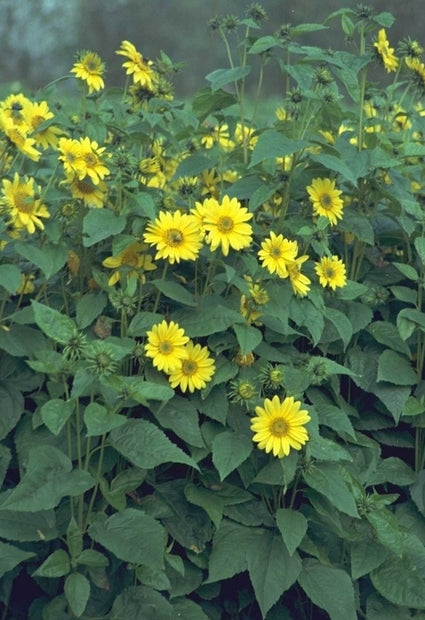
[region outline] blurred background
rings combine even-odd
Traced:
[[[176,96],[180,98],[192,95],[206,84],[204,76],[217,68],[228,67],[223,45],[218,36],[208,28],[208,21],[216,16],[235,15],[243,18],[246,9],[251,3],[244,0],[65,0],[0,0],[1,13],[0,28],[0,83],[35,90],[70,71],[77,51],[87,49],[98,52],[107,65],[106,86],[123,86],[125,79],[121,64],[125,59],[114,54],[123,39],[129,39],[144,56],[156,58],[162,49],[174,62],[184,62],[184,66],[175,79]],[[340,8],[354,8],[360,3],[352,0],[264,0],[261,4],[270,17],[261,34],[274,34],[282,24],[291,23],[320,22],[332,12]],[[394,48],[401,37],[410,36],[425,45],[424,21],[425,7],[423,0],[376,0],[362,3],[374,8],[375,12],[388,11],[397,19],[387,35]],[[328,30],[312,35],[302,42],[343,50],[347,45],[338,19],[332,21]],[[269,95],[280,95],[279,73],[268,67],[263,93]],[[72,88],[72,80],[63,87]]]

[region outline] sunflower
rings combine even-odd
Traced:
[[[293,397],[287,397],[282,402],[276,394],[272,399],[265,399],[263,407],[257,406],[255,410],[257,417],[252,418],[251,423],[251,430],[254,432],[253,441],[258,443],[258,448],[265,450],[267,454],[272,451],[274,456],[281,458],[288,455],[291,448],[299,451],[309,439],[308,433],[304,426],[311,419],[306,409],[300,409],[301,405],[301,401],[295,401]]]
[[[6,99],[0,102],[0,114],[3,115],[11,120],[15,126],[20,126],[27,125],[26,112],[28,108],[32,105],[31,101],[21,93],[9,95]]]
[[[116,54],[125,56],[128,60],[121,65],[126,69],[126,74],[133,75],[133,83],[138,84],[153,92],[154,83],[157,79],[157,75],[152,66],[153,65],[152,61],[145,60],[142,55],[131,42],[124,40],[121,44],[120,49],[116,51]]]
[[[64,131],[53,125],[44,126],[44,128],[38,128],[42,125],[54,117],[53,113],[49,110],[46,100],[38,103],[31,103],[26,110],[25,115],[28,125],[32,132],[36,145],[46,150],[50,146],[57,148],[59,137]]]
[[[338,287],[344,287],[346,284],[346,269],[344,263],[335,255],[331,257],[322,257],[319,262],[315,262],[315,269],[317,276],[318,274],[320,284],[324,287],[328,286],[334,290]]]
[[[307,254],[297,258],[293,263],[288,263],[287,268],[289,277],[294,293],[302,297],[306,296],[310,289],[310,285],[311,281],[308,277],[301,273],[300,266],[309,258]]]
[[[37,228],[43,230],[44,224],[40,218],[49,218],[50,216],[45,205],[41,203],[41,200],[35,197],[36,193],[40,188],[35,186],[33,178],[21,177],[15,172],[13,182],[6,179],[2,180],[4,203],[10,217],[10,222],[14,228],[19,229],[25,228],[29,234],[33,234]]]
[[[100,181],[104,179],[105,176],[109,174],[109,170],[102,161],[101,158],[105,151],[105,147],[99,147],[97,141],[92,141],[87,137],[80,139],[80,155],[84,167],[77,173],[80,179],[86,176],[89,177],[93,184],[98,185]]]
[[[414,84],[417,89],[423,92],[425,91],[425,64],[418,58],[406,58],[405,61],[407,66],[412,72],[412,80]]]
[[[314,216],[323,216],[329,219],[330,223],[333,225],[337,224],[337,219],[342,219],[343,205],[343,201],[340,197],[343,191],[335,189],[335,181],[328,178],[317,178],[312,180],[312,184],[306,188],[312,203]]]
[[[385,29],[381,28],[378,32],[378,40],[374,44],[376,51],[377,56],[384,66],[387,72],[396,71],[398,66],[398,60],[394,54],[394,48],[391,48],[387,39]]]
[[[87,176],[81,179],[67,180],[71,181],[70,188],[73,198],[81,199],[88,207],[102,208],[106,200],[107,191],[107,187],[105,183],[101,181],[98,185],[94,185],[90,178]]]
[[[209,127],[207,132],[201,139],[201,144],[207,149],[211,149],[216,143],[225,150],[232,150],[235,146],[233,141],[230,139],[229,128],[227,124],[218,125]]]
[[[59,139],[59,152],[60,154],[58,158],[62,163],[66,175],[71,177],[75,176],[79,177],[84,176],[85,164],[82,157],[81,144],[78,140],[63,137]]]
[[[40,158],[41,154],[34,146],[36,142],[35,139],[28,136],[28,128],[26,124],[22,125],[15,125],[12,119],[4,115],[0,115],[0,128],[4,133],[12,144],[22,153],[32,160],[37,162]]]
[[[162,211],[154,222],[149,223],[143,237],[146,243],[156,246],[157,252],[154,259],[162,258],[167,259],[172,264],[181,260],[195,260],[202,245],[201,235],[196,218],[190,214],[183,214],[178,210],[172,213]]]
[[[240,250],[249,246],[252,240],[252,226],[246,222],[254,217],[246,208],[242,207],[239,201],[235,198],[230,199],[226,194],[220,204],[215,198],[206,199],[199,210],[202,216],[204,229],[206,233],[206,241],[210,246],[211,251],[215,251],[220,245],[224,255],[227,256],[230,248]]]
[[[180,366],[180,360],[187,358],[188,354],[185,346],[190,339],[184,334],[184,329],[171,320],[168,324],[164,319],[161,323],[153,326],[151,330],[147,332],[148,343],[144,346],[147,357],[152,358],[152,364],[159,370],[170,374]]]
[[[288,277],[288,272],[287,265],[295,261],[298,250],[298,245],[296,241],[291,241],[284,238],[282,234],[277,235],[271,230],[270,237],[261,242],[261,249],[258,253],[258,257],[262,262],[262,266],[268,269],[271,274],[276,273],[279,277],[284,278]]]
[[[151,256],[146,253],[147,246],[138,242],[134,242],[114,256],[110,256],[103,260],[102,265],[108,268],[115,269],[108,281],[108,285],[112,286],[118,282],[121,278],[120,267],[131,268],[128,273],[129,277],[135,276],[144,281],[143,271],[148,271],[155,270],[156,266],[152,262]]]
[[[89,51],[86,51],[78,53],[78,60],[73,66],[70,72],[75,74],[76,78],[83,80],[88,85],[89,91],[88,89],[89,94],[95,91],[99,91],[104,88],[104,83],[103,76],[105,67],[100,57],[97,53]]]
[[[211,379],[215,371],[215,365],[214,361],[209,355],[208,348],[189,341],[185,347],[187,357],[183,359],[179,360],[178,366],[170,373],[169,379],[170,383],[173,388],[179,387],[183,393],[187,390],[192,393],[196,390],[202,390]]]

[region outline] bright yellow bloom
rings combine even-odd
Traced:
[[[322,257],[319,262],[315,262],[315,270],[319,278],[320,284],[324,287],[328,286],[334,290],[338,287],[344,287],[346,284],[346,269],[344,263],[335,255],[331,257]]]
[[[126,69],[126,74],[133,75],[133,80],[135,84],[139,84],[148,90],[153,91],[154,81],[158,78],[152,66],[153,65],[152,61],[145,60],[142,55],[131,42],[124,40],[121,44],[120,49],[116,51],[116,54],[124,56],[130,60],[124,62],[122,66]]]
[[[249,295],[241,294],[240,308],[240,312],[247,322],[251,324],[262,325],[257,320],[262,316],[263,312],[261,307],[269,302],[269,297],[267,291],[258,284],[253,282],[251,277],[247,276],[243,276],[249,285]]]
[[[307,410],[301,409],[301,401],[295,401],[293,397],[287,397],[282,402],[276,394],[272,399],[265,399],[263,407],[258,406],[254,409],[258,417],[253,417],[251,421],[251,430],[254,432],[253,441],[258,443],[258,448],[265,450],[268,453],[272,452],[274,456],[281,458],[289,455],[290,449],[301,450],[302,446],[310,439],[304,425],[309,422],[311,418]]]
[[[36,139],[28,137],[28,128],[26,124],[20,125],[15,125],[12,119],[4,115],[0,115],[0,128],[17,149],[32,160],[37,162],[40,159],[41,153],[34,147]]]
[[[308,277],[301,273],[300,267],[309,257],[308,255],[304,255],[297,258],[293,263],[289,263],[287,266],[288,273],[292,287],[294,293],[302,297],[306,296],[310,288],[311,281]]]
[[[241,206],[240,202],[235,198],[230,199],[226,194],[220,204],[215,198],[208,198],[201,204],[196,202],[196,208],[193,212],[198,212],[199,216],[202,220],[204,229],[206,233],[205,241],[210,245],[211,251],[215,251],[220,245],[224,255],[227,256],[230,248],[236,250],[240,250],[249,246],[252,240],[252,229],[251,225],[247,223],[253,216],[246,208]]]
[[[55,117],[49,109],[46,100],[38,103],[30,103],[25,112],[25,117],[33,137],[36,145],[46,150],[50,146],[57,148],[59,138],[57,137],[65,133],[61,129],[53,125],[49,125],[43,129],[39,129],[39,126]]]
[[[16,292],[17,294],[22,295],[30,294],[34,293],[35,289],[34,283],[35,277],[33,274],[27,274],[21,273],[21,281],[19,286]]]
[[[68,179],[70,183],[70,188],[73,198],[81,199],[88,207],[102,208],[106,202],[107,190],[106,183],[101,182],[97,185],[94,185],[90,178],[87,176],[81,179],[75,178],[74,180]]]
[[[88,89],[89,94],[95,91],[99,91],[104,88],[104,83],[103,76],[105,68],[104,64],[98,54],[90,51],[79,53],[79,59],[73,66],[70,73],[74,73],[77,78],[83,80],[88,85],[89,91]]]
[[[184,330],[176,323],[172,321],[168,323],[164,320],[160,323],[153,326],[151,330],[147,332],[148,343],[144,346],[147,357],[152,358],[152,364],[159,370],[170,374],[180,366],[180,360],[187,358],[188,354],[185,346],[190,339],[184,334]]]
[[[185,347],[187,357],[183,359],[179,360],[178,366],[170,373],[169,379],[170,383],[173,388],[179,387],[183,393],[187,390],[192,393],[196,390],[202,390],[212,378],[215,371],[215,365],[214,361],[209,355],[208,348],[189,341]]]
[[[183,214],[178,210],[172,213],[162,211],[154,222],[148,223],[146,231],[143,236],[145,243],[156,246],[157,252],[154,259],[166,259],[172,264],[181,260],[196,260],[200,249],[202,245],[202,236],[196,219],[193,215],[187,214]]]
[[[394,48],[391,48],[387,39],[385,29],[381,28],[378,33],[378,40],[374,44],[377,54],[384,66],[387,72],[396,71],[398,66],[398,60],[394,54]]]
[[[39,187],[35,186],[33,178],[21,177],[15,172],[13,182],[6,179],[2,180],[3,190],[3,202],[8,212],[10,218],[10,222],[14,228],[19,229],[25,228],[29,234],[33,234],[37,228],[44,230],[44,224],[40,218],[49,218],[50,215],[45,205],[41,203],[41,200],[35,197],[36,193],[40,191]]]
[[[98,185],[100,181],[104,179],[105,176],[109,174],[109,170],[102,161],[101,157],[104,155],[105,147],[99,147],[97,142],[91,140],[87,137],[80,139],[80,157],[83,163],[83,167],[78,173],[79,178],[89,177],[93,184]]]
[[[128,277],[137,277],[144,281],[143,271],[148,271],[155,270],[156,266],[152,262],[151,256],[146,253],[147,246],[138,242],[134,242],[126,248],[114,256],[107,257],[102,263],[107,268],[115,269],[108,281],[108,285],[112,286],[118,282],[121,278],[121,272],[120,268],[133,268],[128,270]]]
[[[416,87],[423,93],[425,90],[425,64],[418,58],[405,58],[406,65],[413,73],[413,81]]]
[[[328,178],[317,178],[312,180],[312,184],[306,188],[312,203],[314,216],[323,216],[329,219],[330,223],[333,225],[337,224],[337,220],[343,218],[343,201],[340,197],[343,191],[335,189],[335,181]]]
[[[262,262],[262,266],[268,269],[271,274],[276,273],[279,277],[284,278],[288,277],[288,272],[287,265],[295,261],[298,250],[298,245],[296,241],[291,241],[284,238],[282,234],[277,235],[271,230],[270,237],[261,242],[261,249],[258,253],[258,257]]]
[[[26,113],[28,109],[33,103],[21,93],[9,95],[5,100],[0,102],[0,115],[10,119],[15,126],[24,126],[22,131],[26,132],[28,131]]]
[[[60,154],[58,158],[63,164],[64,170],[67,176],[71,177],[75,176],[79,177],[84,176],[85,166],[82,156],[81,144],[80,141],[63,137],[59,139],[59,150]]]
[[[233,142],[230,138],[229,129],[227,124],[221,124],[223,125],[212,126],[209,128],[209,132],[201,138],[201,144],[207,149],[211,149],[216,143],[225,150],[230,150],[235,147]]]
[[[241,123],[237,123],[235,128],[234,135],[236,143],[242,145],[246,143],[249,149],[253,149],[256,144],[258,140],[258,136],[254,136],[254,129],[245,125],[243,127]]]

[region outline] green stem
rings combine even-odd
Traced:
[[[100,451],[98,464],[96,472],[96,480],[95,485],[92,492],[87,511],[86,517],[86,521],[85,526],[83,532],[87,528],[93,508],[99,486],[103,464],[104,452],[106,437],[106,433],[102,435],[100,445]]]

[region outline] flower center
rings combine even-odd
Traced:
[[[184,239],[183,235],[181,231],[175,228],[170,228],[172,229],[168,229],[165,233],[165,241],[169,246],[176,247],[181,245]]]
[[[332,205],[332,200],[329,194],[325,193],[320,196],[320,202],[321,206],[325,209],[329,209]]]
[[[97,158],[95,154],[91,153],[87,153],[84,157],[84,160],[88,167],[95,167],[98,162],[97,163]]]
[[[223,216],[219,218],[217,223],[217,227],[221,233],[228,233],[232,231],[234,227],[234,223],[232,218],[229,216]]]
[[[173,345],[168,341],[164,341],[160,343],[158,348],[160,353],[164,355],[169,355],[173,350]]]
[[[123,254],[121,262],[122,265],[135,266],[139,265],[138,264],[138,257],[137,253],[133,252],[128,252]]]
[[[197,370],[197,363],[191,360],[183,360],[182,365],[182,373],[187,376],[191,376],[195,374]]]
[[[34,130],[43,122],[46,120],[43,116],[39,115],[37,115],[33,117],[32,116],[31,123]]]
[[[281,258],[282,254],[280,248],[278,247],[273,247],[270,252],[271,256],[275,259],[277,259]]]
[[[275,437],[282,437],[287,435],[289,428],[288,424],[284,418],[278,417],[273,420],[270,425],[270,433]]]
[[[327,267],[325,270],[325,274],[326,278],[331,279],[335,277],[335,272],[333,268],[331,267]]]
[[[77,180],[76,185],[77,189],[84,195],[90,195],[96,192],[96,188],[91,184],[86,182],[83,180]]]
[[[33,206],[34,202],[32,197],[26,192],[22,190],[18,190],[14,195],[14,200],[16,207],[20,212],[25,213],[31,213]]]
[[[85,69],[90,73],[95,73],[99,71],[99,65],[95,59],[89,59],[85,61]]]

